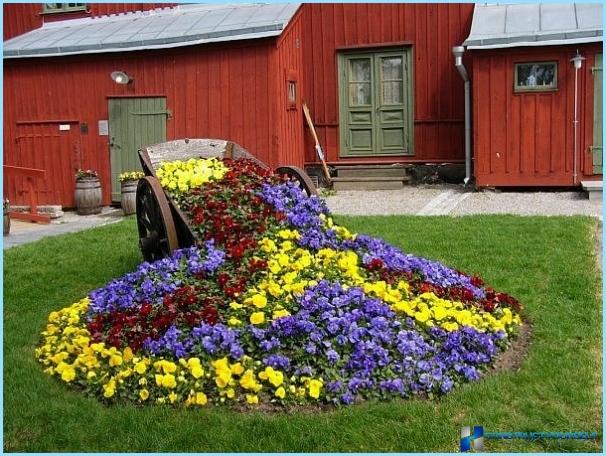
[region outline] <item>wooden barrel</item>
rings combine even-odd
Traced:
[[[101,209],[102,196],[101,185],[99,179],[94,177],[82,178],[77,180],[76,183],[75,197],[77,213],[80,215],[88,215],[100,213]]]
[[[127,215],[134,214],[136,211],[136,195],[138,180],[127,180],[121,182],[121,204],[124,214]]]
[[[10,209],[10,205],[8,204],[4,204],[3,210],[4,216],[3,235],[5,236],[9,234],[11,225],[10,217],[9,213]]]

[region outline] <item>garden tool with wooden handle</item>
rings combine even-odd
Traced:
[[[328,186],[332,185],[330,174],[325,160],[325,156],[316,133],[307,105],[303,102],[303,111],[309,128],[311,132],[315,142],[315,149],[316,153],[322,164],[323,169],[327,182]]]

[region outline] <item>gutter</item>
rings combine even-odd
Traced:
[[[464,99],[465,121],[465,168],[466,176],[463,184],[468,185],[472,178],[472,173],[471,169],[472,165],[471,148],[471,105],[470,80],[466,69],[462,61],[463,54],[465,51],[465,46],[456,46],[451,49],[455,58],[455,65],[464,82]]]

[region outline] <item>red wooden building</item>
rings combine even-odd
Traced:
[[[582,180],[602,180],[602,4],[519,4],[476,6],[470,35],[464,43],[472,57],[473,117],[473,144],[476,184],[480,186],[577,186]],[[574,60],[578,62],[579,68],[575,69]]]
[[[77,167],[100,170],[105,204],[119,200],[117,174],[137,166],[136,149],[156,142],[185,137],[229,138],[243,146],[269,164],[317,165],[312,141],[300,109],[303,101],[308,104],[329,164],[336,165],[465,163],[464,83],[454,64],[452,48],[470,38],[474,4],[330,4],[276,5],[44,4],[4,4],[4,164],[48,169],[47,179],[39,190],[39,202],[73,207],[74,171]],[[491,181],[502,173],[492,144],[509,146],[498,154],[508,156],[505,172],[512,172],[512,155],[528,154],[525,124],[513,118],[503,140],[499,117],[512,109],[494,101],[485,115],[487,98],[543,106],[545,93],[516,94],[506,91],[512,77],[510,50],[491,51],[480,49],[464,53],[464,61],[473,83],[473,136],[476,177],[480,185],[512,185],[512,180]],[[4,179],[4,194],[17,204],[24,200],[19,181]],[[568,54],[559,62],[558,89],[570,86],[570,64],[565,62],[571,50],[565,47]],[[584,138],[593,136],[593,109],[585,102],[581,122]],[[526,173],[515,185],[546,185],[532,173]],[[588,100],[592,74],[581,76],[581,96]],[[129,84],[116,84],[109,74],[120,70],[130,77]],[[595,65],[588,52],[583,71]],[[555,100],[549,118],[562,107]],[[485,93],[501,87],[498,98]],[[539,109],[536,126],[546,118]],[[553,143],[560,141],[553,125]],[[531,111],[516,107],[525,117]],[[579,50],[599,48],[595,43]],[[583,170],[594,167],[583,161]]]

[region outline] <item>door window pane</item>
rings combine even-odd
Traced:
[[[402,57],[383,57],[381,60],[381,88],[382,104],[403,104],[403,61]]]
[[[366,106],[371,105],[371,83],[351,83],[349,87],[350,106]]]
[[[370,59],[352,59],[349,61],[350,65],[350,82],[370,82],[371,66]]]
[[[402,86],[402,82],[384,82],[382,88],[382,96],[383,104],[389,105],[394,104],[402,104],[403,102],[402,98],[403,94]]]
[[[372,100],[371,71],[371,60],[367,58],[353,59],[349,60],[349,96],[350,106],[366,106],[371,104]]]
[[[402,57],[388,57],[386,58],[382,58],[382,77],[384,81],[389,80],[402,80]]]

